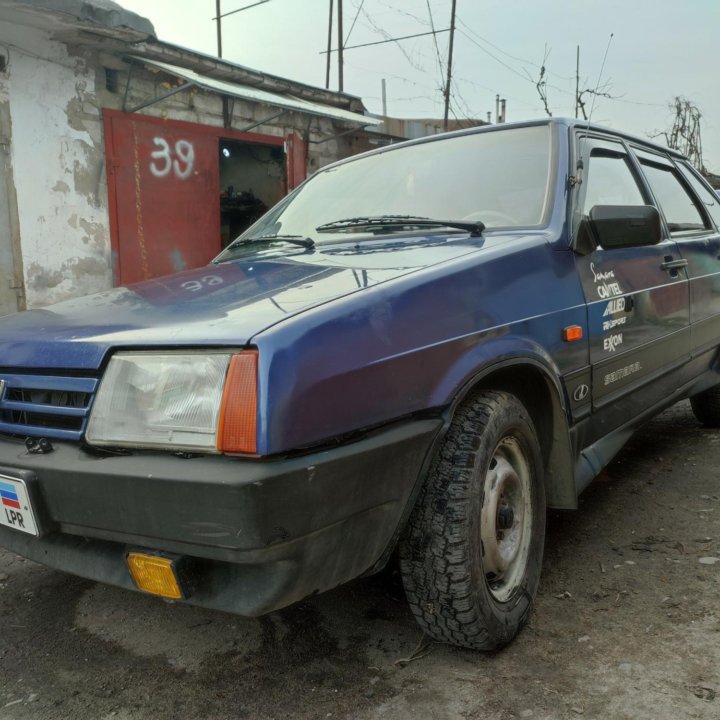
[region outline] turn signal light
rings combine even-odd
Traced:
[[[257,447],[257,389],[258,355],[257,351],[245,351],[231,357],[221,404],[218,428],[218,450],[224,453],[232,453],[255,454]]]
[[[151,594],[171,599],[178,600],[184,597],[175,569],[174,561],[170,558],[135,552],[129,552],[127,558],[127,565],[133,580],[137,588]]]
[[[563,340],[566,342],[571,342],[576,341],[582,339],[583,335],[583,331],[582,326],[576,325],[572,325],[574,326],[569,326],[563,329]]]

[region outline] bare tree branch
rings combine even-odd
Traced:
[[[578,92],[577,101],[577,105],[581,112],[584,120],[590,120],[585,108],[587,101],[583,99],[585,95],[593,97],[603,97],[611,99],[615,99],[615,96],[604,90],[605,88],[609,87],[608,84],[604,84],[603,90],[586,88]]]
[[[608,80],[602,84],[594,88],[587,87],[577,92],[576,103],[578,108],[582,114],[583,119],[587,121],[589,118],[589,114],[586,110],[586,105],[590,98],[595,99],[601,97],[612,99],[618,98],[610,93],[611,84]],[[543,108],[548,116],[552,117],[552,113],[550,109],[547,91],[547,66],[550,50],[546,44],[545,49],[544,57],[540,67],[539,75],[535,83],[538,94],[543,104]]]
[[[692,164],[702,173],[707,173],[702,156],[702,146],[700,122],[702,115],[698,107],[692,102],[677,95],[668,107],[676,113],[670,131],[657,131],[650,136],[654,138],[662,137],[669,148],[674,149],[686,155]]]
[[[550,52],[546,44],[543,61],[541,65],[538,79],[536,82],[536,87],[546,113],[550,117],[552,117],[552,113],[549,108],[547,94],[546,65]]]

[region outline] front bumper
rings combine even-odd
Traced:
[[[442,425],[440,420],[430,419],[402,423],[340,447],[291,459],[255,461],[217,456],[182,458],[161,453],[139,452],[128,456],[95,457],[75,445],[57,443],[52,454],[29,455],[23,445],[6,439],[0,440],[0,473],[25,479],[40,530],[39,538],[0,525],[0,544],[24,557],[87,578],[135,590],[124,560],[129,550],[141,548],[190,557],[195,565],[195,586],[187,602],[250,616],[266,613],[343,583],[371,569],[392,542],[422,472],[425,457]]]

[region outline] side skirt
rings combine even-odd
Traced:
[[[578,496],[623,447],[637,429],[664,410],[681,400],[688,398],[719,383],[720,379],[716,371],[709,371],[680,387],[663,400],[648,408],[634,418],[580,451],[575,464],[575,479]],[[586,419],[569,430],[574,442],[583,436],[582,427]]]

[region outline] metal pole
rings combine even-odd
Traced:
[[[384,77],[381,81],[382,93],[382,112],[383,116],[387,116],[387,108],[386,85],[386,80]]]
[[[326,74],[325,88],[329,90],[330,84],[331,56],[333,15],[333,0],[329,0],[329,11],[328,34],[327,51]]]
[[[343,0],[338,0],[338,65],[339,91],[343,93],[343,47],[344,43],[343,32]]]
[[[448,53],[447,74],[447,78],[444,92],[445,96],[444,119],[444,130],[447,131],[448,127],[448,121],[450,94],[451,81],[453,48],[455,27],[456,0],[452,0],[449,47]]]
[[[222,56],[222,36],[221,21],[222,23],[221,14],[221,0],[216,0],[216,11],[217,33],[217,47],[218,57],[221,58]]]

